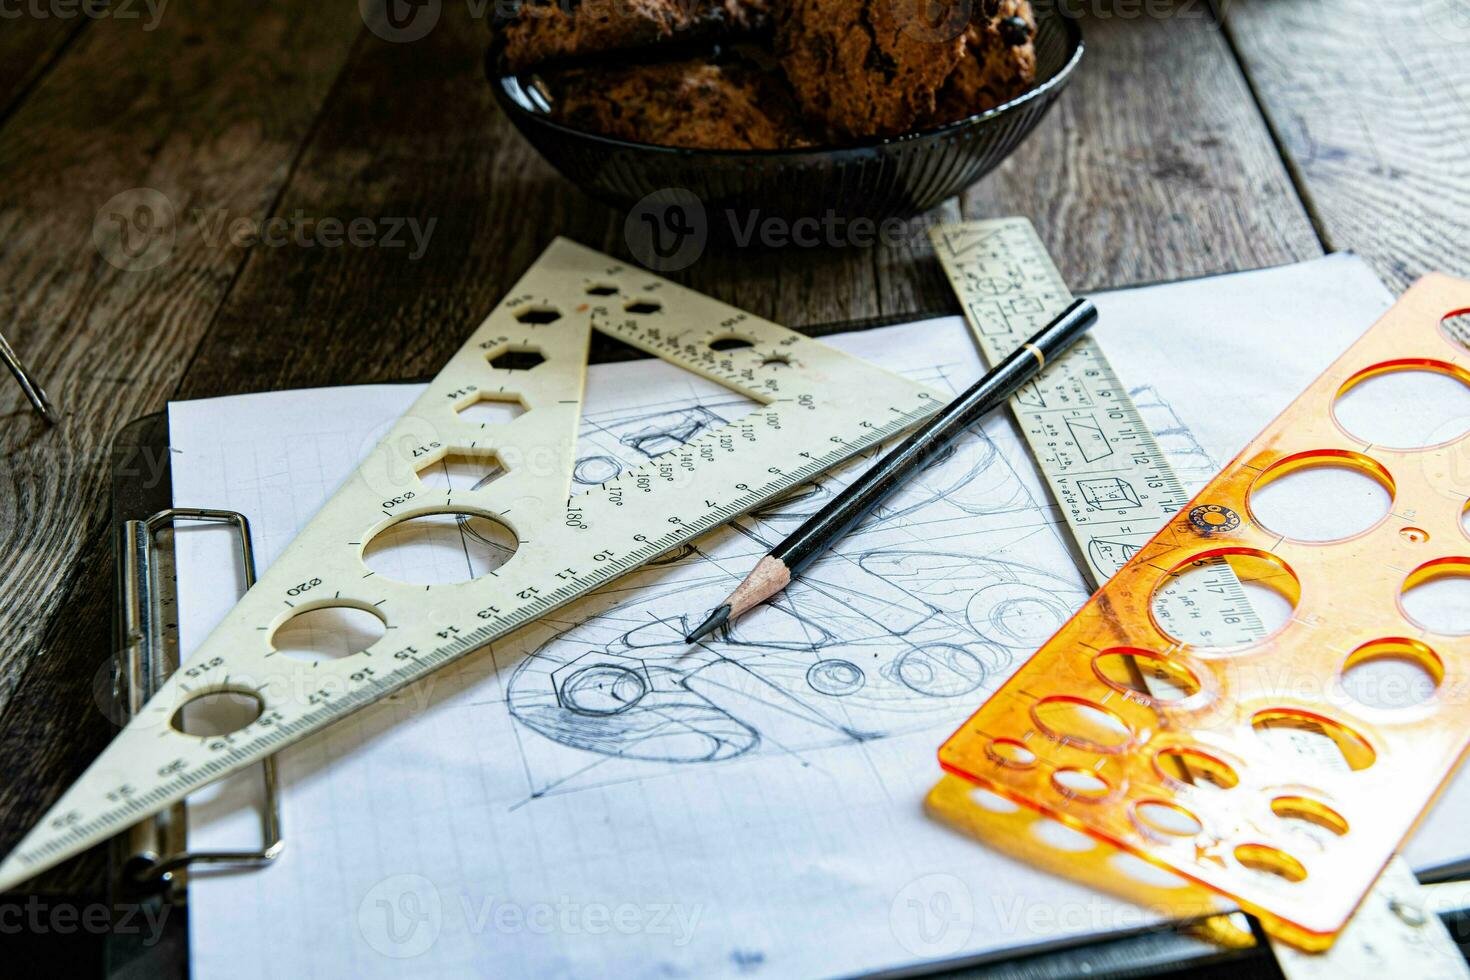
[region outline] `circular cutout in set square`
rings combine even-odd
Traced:
[[[449,511],[421,515],[393,523],[375,534],[363,549],[363,561],[370,570],[396,582],[430,586],[467,582],[497,571],[512,559],[519,547],[519,541],[513,530],[503,521],[483,514]]]

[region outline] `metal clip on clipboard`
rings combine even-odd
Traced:
[[[118,599],[123,646],[115,675],[118,704],[128,717],[138,712],[178,665],[177,643],[163,610],[173,604],[172,576],[160,568],[164,555],[154,544],[159,533],[180,521],[228,524],[236,528],[245,589],[251,588],[256,577],[249,521],[239,512],[170,507],[142,520],[121,521],[118,530]],[[134,826],[127,835],[127,852],[121,872],[134,885],[169,883],[177,872],[201,864],[256,868],[270,863],[283,848],[274,758],[268,757],[261,762],[263,782],[262,847],[254,850],[193,851],[186,848],[186,817],[182,803]]]

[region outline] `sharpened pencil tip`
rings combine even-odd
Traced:
[[[715,609],[703,623],[686,636],[686,643],[693,643],[709,635],[727,623],[730,618],[732,607],[728,604],[723,604]]]

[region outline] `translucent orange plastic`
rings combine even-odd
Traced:
[[[1418,451],[1360,443],[1334,420],[1334,401],[1365,378],[1396,370],[1430,370],[1470,383],[1470,349],[1442,321],[1470,308],[1470,283],[1436,275],[1421,280],[1192,501],[941,747],[943,768],[1223,893],[1270,922],[1275,933],[1308,949],[1329,945],[1470,746],[1470,635],[1431,632],[1407,614],[1400,598],[1409,588],[1442,576],[1470,576],[1470,539],[1464,527],[1470,488],[1470,435]],[[1260,642],[1233,648],[1198,647],[1172,639],[1152,613],[1153,594],[1196,561],[1229,560],[1243,578],[1259,576],[1296,607],[1286,626]],[[1252,487],[1307,465],[1344,465],[1371,476],[1394,497],[1389,514],[1371,529],[1328,544],[1290,540],[1258,524],[1248,500]],[[1340,682],[1343,670],[1380,656],[1418,663],[1435,690],[1412,707],[1374,707],[1356,702]],[[1282,737],[1318,747],[1306,756],[1278,741]],[[962,794],[949,794],[950,818],[958,818]]]

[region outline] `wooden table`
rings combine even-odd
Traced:
[[[25,3],[0,32],[0,326],[65,413],[59,428],[44,426],[9,382],[0,385],[4,463],[0,502],[0,847],[8,849],[108,740],[111,728],[92,700],[91,682],[111,653],[112,554],[109,531],[107,447],[120,426],[175,399],[304,386],[375,382],[433,373],[555,234],[625,255],[621,216],[585,197],[544,164],[495,109],[480,68],[487,35],[475,2],[428,0],[442,15],[426,38],[393,44],[364,29],[357,4],[217,0],[167,5],[155,22],[142,2],[135,17],[88,18],[61,4]],[[1219,17],[1205,0],[1064,0],[1082,19],[1089,55],[1053,114],[1003,168],[929,219],[1022,214],[1034,220],[1073,287],[1083,290],[1261,267],[1348,249],[1361,253],[1396,290],[1430,269],[1470,276],[1470,0],[1218,0]],[[688,284],[793,327],[951,306],[937,263],[918,235],[901,247],[712,254],[678,276]],[[413,261],[407,248],[232,245],[228,221],[410,218],[437,219],[425,254]],[[151,269],[122,269],[100,213],[121,191],[161,193],[177,218],[172,246]],[[96,852],[44,875],[42,890],[94,894],[103,882]]]

